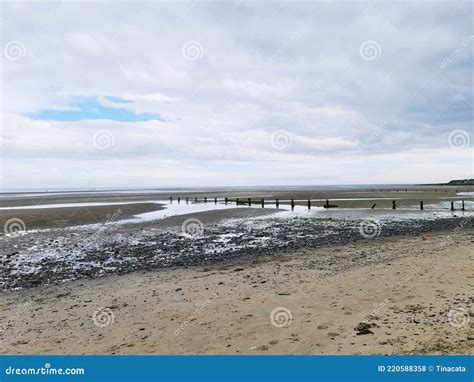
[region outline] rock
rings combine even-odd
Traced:
[[[373,332],[369,329],[373,326],[370,324],[365,322],[361,322],[355,327],[354,328],[356,335],[360,335],[373,334]]]

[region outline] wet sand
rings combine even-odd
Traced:
[[[467,228],[462,230],[423,234],[417,237],[401,237],[372,239],[343,246],[317,249],[244,261],[240,264],[168,269],[152,272],[129,274],[3,293],[0,297],[0,314],[3,324],[1,333],[2,353],[23,354],[411,354],[470,354],[474,349],[474,319],[472,310],[474,278],[472,271],[474,229]],[[339,257],[344,270],[315,266],[315,257]]]
[[[43,208],[8,210],[0,210],[0,222],[6,222],[10,219],[21,219],[28,229],[61,228],[77,225],[103,223],[109,221],[116,221],[132,217],[138,214],[164,209],[161,205],[152,203],[135,203],[133,204],[120,204],[96,206],[69,207],[67,208]]]

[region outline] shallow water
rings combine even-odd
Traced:
[[[237,208],[236,204],[208,203],[193,203],[189,204],[181,203],[182,204],[174,203],[169,204],[164,204],[164,209],[155,211],[138,214],[131,218],[118,221],[119,224],[138,223],[142,223],[169,217],[193,213],[217,210]]]

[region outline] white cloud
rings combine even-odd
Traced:
[[[471,74],[472,49],[463,49],[444,70],[441,66],[471,32],[472,7],[467,3],[415,3],[252,3],[170,3],[148,2],[142,4],[93,2],[43,4],[24,2],[3,4],[3,41],[21,41],[25,48],[24,56],[17,60],[2,59],[3,103],[2,132],[4,186],[33,187],[64,184],[84,187],[98,185],[190,185],[256,183],[341,183],[435,181],[472,176],[472,146],[462,150],[449,150],[447,134],[456,129],[466,130],[474,141],[471,121],[473,97],[466,80]],[[101,120],[73,122],[33,121],[23,115],[43,109],[74,110],[72,95],[99,97],[104,106],[128,109],[136,113],[157,113],[165,120],[131,123]],[[106,129],[115,137],[111,150],[97,150],[92,141],[95,132]],[[272,132],[285,129],[292,137],[292,144],[285,150],[275,150],[271,145]],[[361,44],[371,39],[382,47],[378,59],[366,60],[359,53]],[[183,57],[182,46],[189,41],[197,41],[203,46],[202,57],[193,61]],[[110,102],[105,95],[135,101],[127,104]]]

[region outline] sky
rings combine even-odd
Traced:
[[[171,187],[212,186],[431,183],[474,177],[473,134],[473,54],[474,50],[473,3],[469,1],[432,2],[378,1],[294,2],[290,1],[253,1],[111,2],[105,1],[1,2],[1,188]]]

